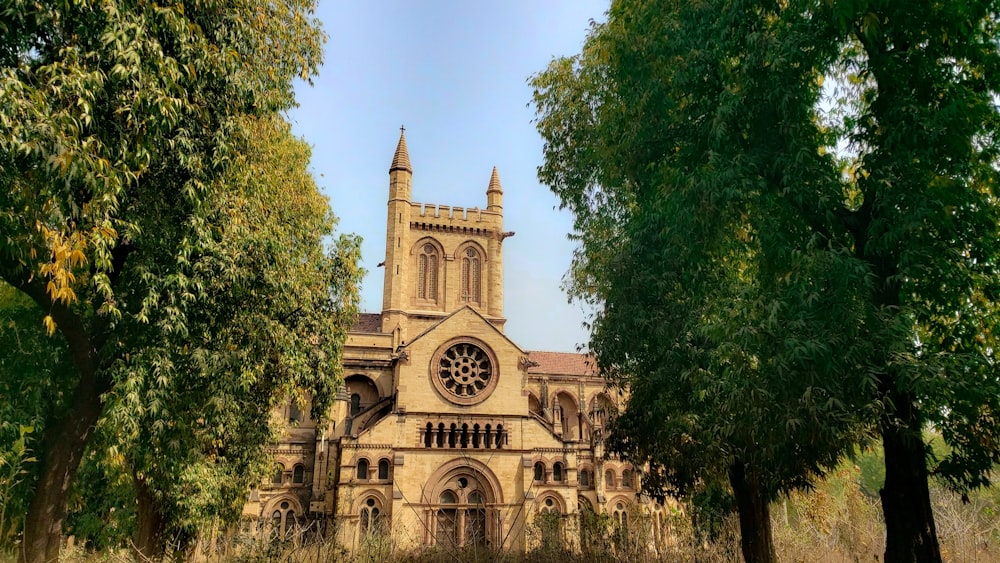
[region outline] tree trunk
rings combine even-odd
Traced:
[[[44,444],[45,449],[40,477],[24,523],[24,543],[21,560],[31,563],[49,562],[58,560],[63,522],[66,511],[69,491],[85,450],[87,439],[101,412],[100,393],[93,386],[85,383],[88,378],[84,377],[78,386],[73,405],[60,424],[53,425],[46,429]]]
[[[911,398],[900,393],[891,393],[896,418],[883,421],[880,428],[883,441],[886,475],[884,485],[880,492],[886,527],[886,548],[884,562],[889,563],[941,563],[941,558],[929,493],[925,446],[922,437],[922,423]]]
[[[152,492],[144,479],[133,474],[133,481],[137,499],[137,517],[136,528],[133,540],[138,557],[141,561],[159,560],[165,552],[165,521],[159,509]]]
[[[769,510],[769,500],[755,471],[737,458],[729,468],[729,479],[733,489],[739,515],[741,538],[741,549],[746,563],[773,563],[777,561],[773,542]]]
[[[25,563],[37,563],[58,561],[63,521],[65,517],[69,492],[86,447],[87,441],[102,412],[101,395],[110,389],[110,381],[102,377],[98,369],[96,350],[80,318],[64,306],[50,303],[49,309],[61,333],[66,337],[75,366],[80,370],[80,378],[74,393],[74,399],[63,416],[47,427],[44,436],[41,472],[24,524],[24,542],[20,558]],[[48,299],[43,293],[40,301],[37,292],[25,290],[41,305]]]

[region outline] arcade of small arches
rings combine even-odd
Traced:
[[[567,465],[562,461],[556,461],[548,464],[542,460],[538,460],[533,463],[532,470],[534,483],[561,483],[567,480]],[[607,467],[604,472],[605,486],[606,490],[614,490],[618,489],[633,490],[637,489],[636,482],[636,474],[630,466],[626,466],[621,472],[621,480],[616,479],[618,474],[613,467]],[[578,470],[578,486],[583,489],[591,489],[596,487],[593,469],[589,464],[581,464]]]
[[[455,423],[446,424],[442,422],[435,425],[430,422],[420,428],[420,442],[425,448],[446,449],[503,449],[508,443],[508,434],[503,425],[487,423],[481,425],[477,423],[470,424],[466,423],[459,424]]]

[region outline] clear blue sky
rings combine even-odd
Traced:
[[[363,265],[368,271],[362,290],[362,310],[380,312],[384,269],[375,267],[383,260],[389,165],[398,139],[400,125],[404,125],[413,169],[413,201],[470,207],[485,207],[485,193],[493,166],[497,166],[504,191],[505,229],[517,232],[504,242],[505,308],[508,335],[525,350],[572,351],[588,340],[581,305],[569,304],[560,286],[575,244],[567,239],[572,224],[569,212],[557,210],[557,198],[537,181],[536,168],[541,162],[542,143],[532,123],[531,90],[526,80],[556,57],[579,53],[591,19],[604,20],[609,0],[517,0],[494,2],[471,0],[409,1],[400,0],[332,1],[321,2],[318,14],[328,35],[324,65],[311,88],[302,84],[297,91],[300,107],[290,114],[295,132],[313,146],[313,170],[340,221],[339,230],[363,236]]]

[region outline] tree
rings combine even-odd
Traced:
[[[546,156],[539,175],[574,213],[580,244],[571,275],[571,291],[598,304],[591,344],[601,368],[632,389],[629,405],[617,423],[619,451],[663,466],[665,478],[680,488],[728,474],[738,501],[740,472],[760,482],[763,499],[822,470],[869,429],[883,441],[887,478],[881,494],[887,525],[887,561],[940,560],[926,482],[930,471],[942,475],[959,491],[986,484],[989,468],[998,458],[996,413],[1000,388],[994,365],[998,255],[997,156],[997,82],[996,3],[920,6],[904,2],[817,3],[687,2],[639,0],[614,2],[607,23],[593,26],[580,56],[556,60],[533,80]],[[747,516],[740,505],[745,559],[770,560],[766,530],[747,539],[747,525],[765,526],[766,512]],[[954,450],[944,459],[930,459],[920,432],[928,422],[940,427]]]
[[[135,380],[130,351],[169,336],[175,341],[197,330],[197,314],[207,292],[198,275],[198,259],[216,240],[211,193],[228,188],[219,182],[241,152],[246,116],[266,116],[293,104],[292,79],[311,75],[319,65],[322,37],[309,0],[274,2],[223,0],[167,4],[104,1],[49,4],[18,0],[4,6],[0,38],[0,278],[34,300],[45,313],[42,320],[50,333],[58,331],[65,340],[77,377],[65,413],[47,422],[39,447],[40,473],[25,524],[24,558],[33,562],[56,558],[68,492],[92,429],[100,417],[106,392]],[[345,282],[336,296],[350,296],[351,280]],[[178,372],[149,372],[161,381]],[[327,379],[318,384],[320,392],[334,384]],[[317,342],[337,335],[319,333]]]
[[[109,407],[101,424],[111,448],[124,456],[131,471],[139,501],[136,546],[148,557],[160,556],[168,539],[180,548],[197,534],[198,526],[214,519],[233,523],[240,515],[248,491],[272,466],[264,448],[278,437],[272,414],[277,404],[300,399],[307,390],[314,418],[320,419],[329,411],[341,374],[340,352],[348,330],[356,317],[359,246],[356,238],[345,236],[324,246],[324,240],[332,234],[335,220],[307,169],[310,156],[308,145],[292,136],[288,124],[278,116],[247,119],[244,148],[207,199],[207,222],[213,226],[214,236],[191,261],[189,284],[197,288],[197,307],[189,313],[188,329],[181,333],[149,332],[150,339],[132,346],[115,379],[119,382],[106,398]]]

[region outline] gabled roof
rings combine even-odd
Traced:
[[[377,313],[360,313],[354,324],[349,332],[370,333],[381,333],[382,319],[381,314]]]
[[[436,329],[448,321],[453,317],[467,310],[476,316],[493,330],[498,336],[502,338],[519,351],[524,353],[522,349],[501,331],[491,322],[476,309],[468,305],[465,305],[454,311],[439,321],[404,343],[401,347],[406,347],[411,345],[415,342]]]
[[[598,371],[596,361],[592,355],[585,353],[572,353],[537,351],[530,351],[528,358],[536,364],[528,368],[528,373],[555,374],[587,376],[596,375]]]

